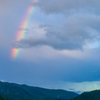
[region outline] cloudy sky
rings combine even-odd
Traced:
[[[86,0],[82,1],[78,0],[39,0],[35,2],[30,0],[0,0],[0,80],[3,81],[12,82],[22,84],[27,84],[32,86],[36,86],[48,88],[63,89],[73,91],[88,91],[96,89],[100,89],[100,60],[99,62],[100,56],[100,0]],[[29,19],[28,27],[25,29],[20,29],[20,25],[27,14],[27,10],[31,7],[35,7]],[[18,31],[22,31],[23,30],[25,31],[26,37],[22,38],[18,41],[15,41],[16,36]],[[12,60],[11,53],[12,48],[21,49],[17,57]]]

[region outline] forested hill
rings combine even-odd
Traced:
[[[76,94],[76,93],[63,90],[48,89],[36,87],[24,85],[14,84],[15,83],[0,82],[0,95],[2,95],[2,96],[10,99],[11,100],[67,100],[77,96],[79,94]]]
[[[6,98],[3,98],[0,94],[0,100],[10,100]]]
[[[100,90],[94,90],[96,91],[86,92],[85,92],[78,96],[72,99],[69,100],[100,100]]]

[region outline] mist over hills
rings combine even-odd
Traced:
[[[0,82],[0,95],[4,97],[5,98],[9,98],[11,100],[67,100],[75,97],[79,95],[77,94],[76,93],[63,90],[59,89],[55,90],[57,89],[48,89],[37,87],[30,86],[26,85],[21,85],[13,83],[4,82]]]

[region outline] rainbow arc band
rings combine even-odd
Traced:
[[[26,30],[29,26],[31,20],[31,16],[32,16],[35,9],[34,6],[30,6],[27,10],[23,20],[19,28],[22,30],[18,30],[18,32],[16,34],[15,41],[20,41],[22,39],[26,38],[26,33],[25,35],[26,31]],[[19,49],[15,48],[12,48],[11,53],[11,58],[13,59],[17,58],[21,50],[22,49],[17,48]],[[37,0],[33,0],[32,2],[35,3],[33,2],[37,2]]]

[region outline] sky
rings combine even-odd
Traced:
[[[21,84],[26,84],[31,86],[35,86],[53,89],[64,89],[70,91],[81,91],[79,92],[89,91],[97,89],[100,89],[100,60],[99,62],[100,56],[100,4],[100,0],[85,0],[83,1],[77,0],[24,0],[0,0],[0,80],[6,82],[11,82]],[[12,52],[13,48],[20,51],[14,56],[12,56]],[[29,14],[28,10],[31,8],[33,8]],[[22,23],[26,22],[26,28],[24,24]],[[21,38],[20,34],[24,35]],[[23,30],[25,32],[22,34]],[[16,38],[19,37],[19,39]]]

